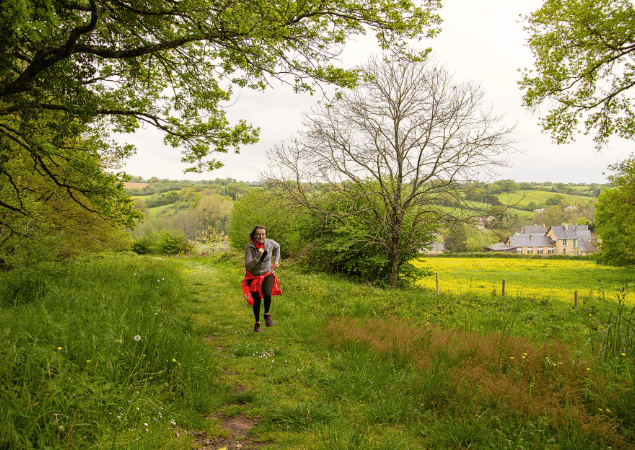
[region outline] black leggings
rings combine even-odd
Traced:
[[[271,294],[273,286],[274,279],[274,275],[272,273],[263,279],[262,287],[262,291],[264,300],[264,313],[268,315],[271,303]],[[253,306],[253,310],[256,322],[260,322],[260,315],[261,299],[259,293],[252,291],[251,293],[254,300]]]

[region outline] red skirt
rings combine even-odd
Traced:
[[[251,305],[253,306],[254,300],[251,294],[252,291],[257,292],[263,299],[262,286],[264,278],[272,274],[274,275],[274,281],[271,294],[272,296],[277,295],[282,295],[281,287],[278,281],[273,266],[267,273],[257,276],[252,275],[249,271],[246,271],[245,277],[242,282],[242,289],[245,300]],[[250,281],[255,279],[257,281],[250,286]]]

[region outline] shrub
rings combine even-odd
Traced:
[[[151,254],[157,254],[172,255],[188,253],[192,251],[193,247],[182,233],[174,230],[163,230],[159,233],[147,232],[142,238],[134,240],[132,247],[132,251],[140,255]]]
[[[249,235],[256,225],[263,225],[267,230],[267,237],[273,239],[280,244],[282,258],[295,257],[300,253],[306,242],[302,235],[302,230],[305,226],[306,216],[294,208],[284,203],[281,196],[274,190],[257,188],[253,188],[234,202],[232,213],[231,227],[228,233],[229,245],[236,250],[243,251],[249,239]]]

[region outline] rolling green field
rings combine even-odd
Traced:
[[[416,262],[417,267],[428,267],[439,276],[440,292],[487,294],[495,293],[501,294],[502,280],[505,280],[506,295],[525,297],[572,301],[576,290],[580,299],[617,299],[616,295],[621,294],[625,287],[628,293],[635,287],[635,272],[631,269],[602,266],[593,261],[557,259],[484,258],[424,258]],[[426,289],[436,290],[436,277],[426,277],[417,283]],[[631,304],[635,302],[635,295],[626,298]]]
[[[561,194],[552,192],[532,190],[519,190],[509,193],[501,193],[498,197],[501,202],[506,205],[515,205],[515,204],[523,206],[533,202],[537,205],[545,205],[547,199],[556,196],[562,196],[568,204],[572,205],[579,204],[586,204],[590,201],[596,202],[598,200],[592,197],[567,194]]]

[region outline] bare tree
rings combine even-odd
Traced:
[[[511,135],[513,128],[502,124],[501,117],[483,106],[483,90],[475,83],[455,84],[446,68],[434,67],[430,62],[376,57],[363,66],[364,80],[357,89],[328,104],[320,105],[304,116],[306,130],[288,144],[275,147],[269,154],[276,171],[270,174],[270,181],[275,179],[294,203],[329,217],[344,221],[341,214],[323,207],[318,196],[309,196],[307,187],[314,183],[326,183],[345,201],[358,204],[362,198],[364,207],[355,211],[368,222],[366,240],[383,248],[389,257],[388,284],[396,287],[400,258],[404,253],[425,245],[430,235],[418,233],[421,228],[429,228],[431,222],[439,224],[464,220],[465,216],[454,208],[464,204],[463,190],[468,182],[498,166],[506,165],[503,154],[512,149]]]

